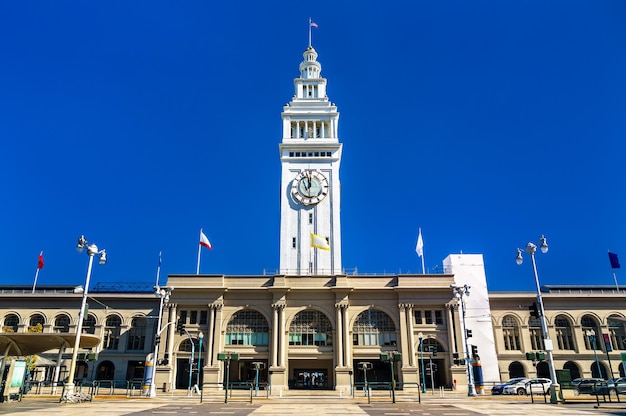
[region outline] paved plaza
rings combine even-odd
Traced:
[[[398,397],[397,404],[379,397],[369,403],[364,399],[341,398],[328,396],[297,396],[267,399],[263,398],[256,399],[251,403],[240,398],[224,403],[216,397],[211,398],[210,402],[201,403],[198,397],[161,396],[154,399],[143,398],[121,399],[99,398],[91,402],[75,404],[63,404],[52,398],[29,397],[19,402],[0,403],[0,415],[42,415],[51,416],[98,415],[111,416],[134,415],[203,415],[260,416],[293,415],[304,416],[331,415],[408,416],[413,415],[436,416],[467,416],[482,415],[497,416],[548,415],[553,416],[598,415],[626,415],[626,403],[608,403],[597,408],[594,400],[575,400],[559,405],[540,403],[531,403],[529,398],[487,396],[472,398],[460,396],[442,397],[425,395],[420,404],[414,398]]]

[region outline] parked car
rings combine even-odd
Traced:
[[[529,379],[522,377],[518,377],[520,378],[514,378],[509,380],[504,383],[496,385],[492,388],[491,393],[493,395],[499,395],[503,394],[503,391],[506,386],[519,383],[520,382],[528,380]]]
[[[598,394],[608,394],[612,395],[621,394],[626,394],[626,377],[622,377],[620,378],[616,378],[608,380],[609,381],[599,383],[598,389]]]
[[[552,383],[550,379],[544,378],[534,378],[532,379],[524,379],[517,383],[505,386],[503,390],[503,394],[515,394],[519,395],[538,394],[548,394]]]
[[[574,394],[596,394],[596,389],[598,389],[598,393],[602,394],[601,393],[601,389],[606,388],[606,383],[604,379],[598,378],[577,378],[572,381],[571,384],[574,389]]]

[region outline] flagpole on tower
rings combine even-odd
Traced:
[[[312,45],[312,29],[313,27],[318,28],[318,24],[314,22],[313,22],[311,18],[309,18],[308,37],[308,46],[311,47]]]

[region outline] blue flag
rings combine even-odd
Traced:
[[[620,264],[619,262],[618,255],[615,253],[608,252],[608,254],[611,266],[612,269],[616,269],[620,268]]]

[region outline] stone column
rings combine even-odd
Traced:
[[[271,357],[270,364],[272,368],[277,366],[279,347],[278,343],[279,323],[278,316],[279,306],[275,303],[271,305],[273,310],[272,338],[272,342],[270,352],[271,350]]]
[[[343,351],[343,342],[342,315],[342,308],[341,304],[335,304],[336,310],[336,347],[337,367],[343,367],[344,365],[343,356],[344,352]]]
[[[402,358],[402,367],[407,367],[407,362],[406,358],[408,355],[408,336],[406,324],[406,304],[398,304],[399,309],[400,335],[400,339]]]
[[[414,304],[407,304],[406,315],[408,331],[409,339],[409,365],[413,367],[415,366],[415,359],[416,355],[415,348],[415,342],[413,320],[413,310]]]
[[[212,366],[213,364],[214,337],[215,327],[215,310],[212,304],[209,304],[208,323],[208,332],[206,341],[206,345],[207,349],[206,354],[207,359],[206,366]]]
[[[343,328],[345,344],[345,352],[344,365],[348,367],[352,367],[352,356],[351,349],[352,341],[350,337],[350,328],[348,316],[348,312],[349,304],[346,303],[343,308]]]
[[[221,299],[212,303],[211,306],[215,311],[215,322],[213,328],[213,340],[212,363],[218,363],[217,356],[222,346],[221,327],[222,326],[223,302]]]

